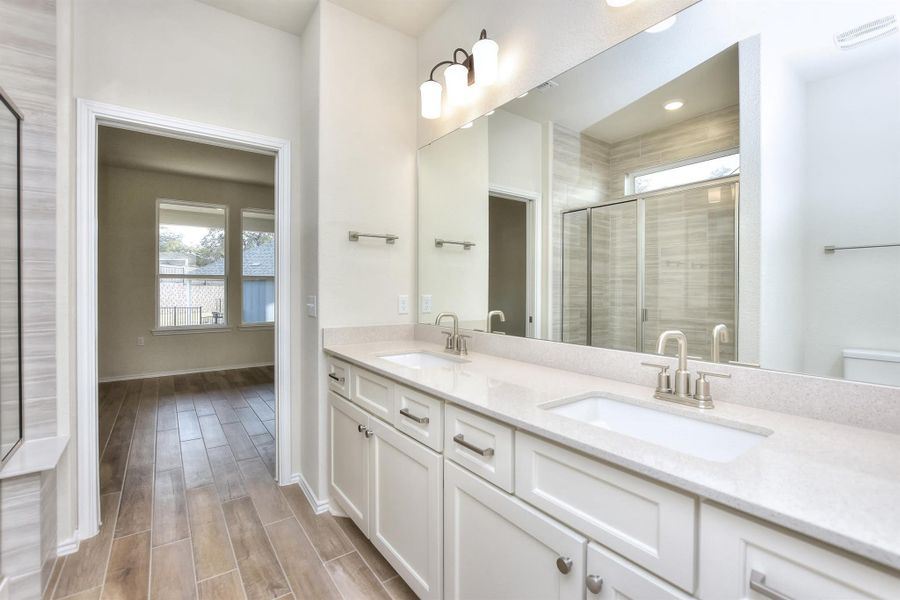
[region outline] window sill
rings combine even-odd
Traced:
[[[207,333],[226,333],[232,331],[232,328],[227,326],[197,326],[193,327],[188,327],[156,328],[151,330],[152,335],[157,336],[190,334]]]
[[[258,324],[242,324],[238,326],[238,329],[243,330],[274,330],[274,323],[260,323]]]

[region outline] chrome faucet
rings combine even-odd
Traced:
[[[678,365],[675,374],[674,390],[668,373],[669,365],[662,364],[642,363],[643,365],[659,369],[656,391],[654,397],[661,400],[671,401],[703,409],[713,408],[713,402],[707,377],[713,377],[730,378],[730,375],[698,371],[699,377],[696,384],[696,392],[691,395],[691,375],[687,367],[687,339],[684,333],[678,330],[668,330],[659,335],[657,346],[657,354],[663,354],[669,341],[674,339],[677,343]]]
[[[713,328],[712,334],[711,357],[712,362],[719,363],[720,362],[720,344],[729,342],[731,338],[729,329],[725,324],[721,323]]]
[[[486,333],[492,333],[492,320],[494,316],[499,316],[501,323],[506,321],[504,312],[501,310],[492,310],[487,313],[486,322]]]
[[[450,312],[440,312],[435,319],[435,325],[440,326],[442,320],[446,317],[452,318],[452,332],[443,332],[447,337],[445,348],[445,352],[460,355],[468,355],[466,340],[469,336],[459,335],[459,320],[457,314]]]

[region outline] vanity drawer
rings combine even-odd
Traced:
[[[900,599],[900,577],[849,557],[840,552],[747,517],[704,503],[701,508],[699,597],[710,600],[722,598],[777,598],[776,592],[795,600],[813,599],[883,598]]]
[[[444,412],[445,424],[444,437],[445,456],[506,491],[513,493],[513,429],[500,423],[450,404],[446,404]]]
[[[516,495],[634,562],[689,592],[694,590],[695,521],[696,500],[691,496],[658,484],[615,467],[521,432],[516,432]]]
[[[350,399],[357,405],[378,417],[390,423],[393,419],[394,383],[389,379],[359,368],[354,368],[351,372],[351,394]]]
[[[347,363],[331,357],[329,357],[327,362],[328,376],[328,386],[330,390],[345,398],[349,399],[350,397],[351,366]]]
[[[443,401],[412,389],[401,385],[396,385],[395,390],[393,425],[400,431],[439,452],[443,450]]]

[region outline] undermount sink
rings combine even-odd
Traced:
[[[396,364],[410,368],[417,369],[451,366],[467,362],[469,362],[463,359],[429,352],[419,351],[394,354],[381,355],[380,358]]]
[[[550,412],[697,457],[716,462],[730,462],[761,443],[772,432],[762,433],[733,427],[650,408],[610,398],[600,394],[593,394],[545,407]]]

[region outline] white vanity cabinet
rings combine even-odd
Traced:
[[[449,461],[445,461],[444,495],[445,581],[445,597],[454,600],[471,600],[477,598],[524,600],[582,599],[584,595],[585,559],[586,539],[568,528]]]
[[[402,577],[414,592],[422,599],[438,599],[442,597],[442,483],[443,463],[441,455],[401,433],[388,424],[369,414],[332,391],[329,395],[331,444],[330,488],[332,497]]]
[[[637,600],[687,600],[692,597],[647,572],[598,544],[590,543],[587,550],[587,573],[585,581],[587,600],[617,600],[621,598]]]
[[[369,538],[420,598],[437,599],[442,597],[442,497],[443,461],[440,455],[378,420],[372,418],[369,426],[374,435],[370,438],[369,460],[369,489],[370,501]]]
[[[699,597],[708,600],[728,599],[813,600],[841,600],[863,598],[876,598],[895,600],[900,597],[900,580],[896,573],[892,574],[790,533],[709,504],[703,504],[701,508],[700,571]]]

